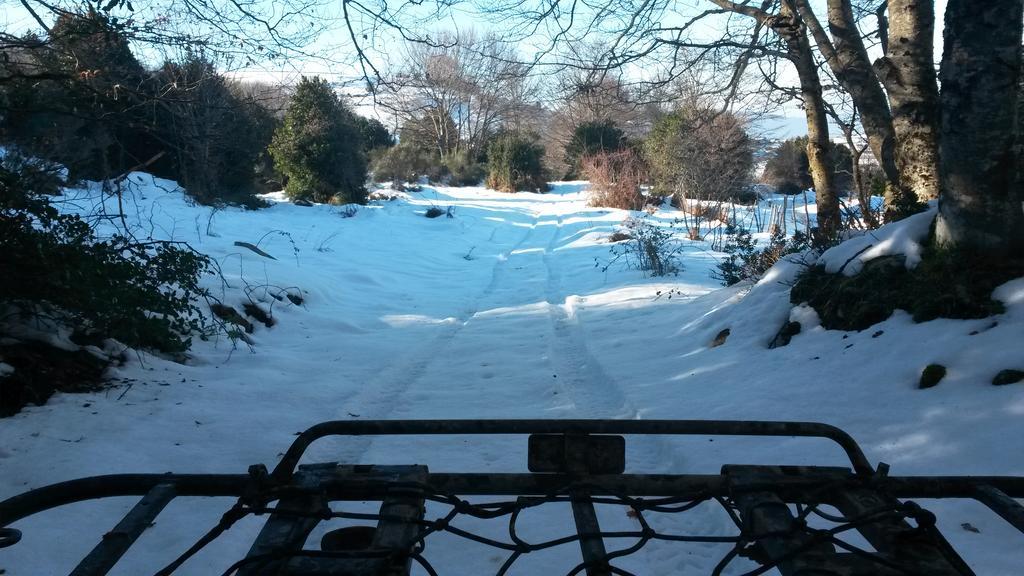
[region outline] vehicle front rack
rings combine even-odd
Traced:
[[[748,574],[760,574],[773,569],[784,575],[961,575],[974,573],[935,527],[935,516],[906,498],[975,498],[1024,533],[1024,508],[1014,498],[1024,498],[1024,478],[1003,476],[891,477],[885,464],[873,468],[855,441],[842,430],[825,424],[803,422],[620,420],[411,420],[324,422],[300,434],[271,473],[262,465],[251,466],[247,474],[123,474],[83,478],[39,488],[0,502],[0,549],[18,543],[22,533],[9,526],[28,516],[73,502],[137,494],[143,497],[71,572],[73,576],[106,575],[170,501],[179,497],[237,497],[220,522],[173,562],[155,572],[159,576],[173,574],[195,554],[246,515],[270,514],[248,553],[223,573],[243,576],[406,575],[417,565],[427,574],[438,574],[423,551],[429,535],[444,532],[503,550],[507,557],[496,574],[506,574],[518,559],[531,552],[571,544],[580,548],[581,560],[568,574],[630,574],[615,561],[638,551],[651,541],[719,543],[729,548],[711,574],[720,574],[739,555],[761,566]],[[329,463],[298,465],[309,445],[323,437],[364,435],[528,435],[528,473],[437,473],[421,465],[388,466]],[[720,474],[625,474],[625,435],[670,435],[804,437],[829,439],[841,446],[851,467],[724,465]],[[682,513],[708,502],[720,504],[736,526],[735,534],[677,534],[655,531],[643,513]],[[516,534],[516,522],[522,510],[551,502],[568,502],[571,507],[577,533],[542,542],[528,542]],[[602,531],[594,505],[625,505],[640,528],[629,532]],[[508,540],[497,540],[452,525],[459,515],[508,520]],[[356,519],[373,524],[328,531],[317,548],[305,542],[318,523],[335,518]],[[378,514],[333,511],[329,504],[343,501],[381,502]],[[427,501],[446,505],[451,511],[437,519],[425,518]],[[473,504],[461,498],[470,496],[515,497],[507,501]],[[849,543],[842,536],[856,532],[873,547],[873,551]],[[610,540],[631,540],[627,547],[609,551]],[[830,528],[813,528],[808,521],[812,515]]]

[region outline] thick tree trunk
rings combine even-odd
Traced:
[[[837,194],[831,168],[827,160],[827,153],[830,145],[827,119],[820,80],[807,35],[806,27],[791,2],[784,0],[781,5],[779,15],[771,20],[770,25],[786,42],[788,56],[798,73],[806,118],[808,139],[807,150],[809,167],[816,194],[818,233],[817,241],[821,242],[833,238],[839,229],[841,221]]]
[[[934,67],[933,46],[934,24],[934,2],[930,0],[889,0],[889,38],[887,55],[875,62],[875,69],[888,94],[896,138],[896,158],[902,188],[914,195],[906,200],[925,202],[939,197],[939,180],[938,142],[939,134],[939,96]]]
[[[985,2],[966,0],[949,0],[945,17],[944,52],[941,67],[941,178],[942,194],[936,232],[937,243],[990,251],[1019,257],[1024,251],[1024,191],[1021,186],[1019,136],[1016,129],[1017,89],[1021,71],[1021,44],[1024,13],[1024,0],[989,0]]]
[[[896,137],[886,96],[873,70],[866,50],[857,28],[848,0],[829,0],[827,13],[829,30],[832,35],[830,39],[811,8],[808,0],[795,0],[794,4],[813,35],[820,52],[841,86],[850,95],[862,118],[861,122],[870,147],[886,177],[895,186],[899,181],[899,172],[896,162],[895,145]]]

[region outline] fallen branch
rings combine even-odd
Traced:
[[[246,248],[259,255],[273,260],[277,259],[259,248],[255,245],[247,242],[239,241],[235,241],[233,245]]]

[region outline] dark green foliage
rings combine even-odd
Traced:
[[[60,162],[68,167],[72,178],[110,179],[132,169],[142,169],[179,182],[196,201],[206,204],[236,203],[253,207],[259,205],[254,196],[256,165],[267,166],[265,150],[273,130],[274,118],[250,97],[239,96],[202,54],[189,53],[182,62],[169,62],[148,74],[131,53],[120,22],[94,12],[61,15],[51,30],[49,42],[31,43],[13,60],[0,66],[29,76],[44,74],[45,80],[21,79],[4,82],[0,90],[0,137],[32,155]]]
[[[1013,384],[1019,382],[1024,381],[1024,371],[1012,369],[1005,369],[996,374],[992,381],[992,384],[998,386]]]
[[[887,319],[896,308],[909,312],[917,323],[939,318],[982,318],[1003,312],[1002,304],[991,299],[992,291],[1001,284],[1024,275],[1024,261],[997,259],[985,254],[932,248],[927,250],[921,263],[913,270],[907,270],[902,256],[881,257],[869,261],[859,273],[851,277],[825,272],[823,267],[810,267],[799,279],[791,293],[792,303],[808,302],[818,313],[825,329],[862,330]]]
[[[737,116],[708,109],[685,107],[665,116],[654,127],[643,146],[645,159],[650,168],[654,194],[662,197],[672,196],[675,204],[682,205],[681,200],[716,201],[728,201],[744,195],[749,187],[754,161],[753,155],[754,145],[746,130],[745,122]]]
[[[356,122],[360,133],[364,151],[369,152],[382,148],[389,148],[394,146],[395,142],[393,137],[386,127],[378,120],[374,118],[368,118],[361,116],[356,116]]]
[[[69,168],[72,178],[100,179],[118,174],[145,161],[160,150],[159,142],[137,126],[145,123],[145,108],[140,106],[147,98],[146,73],[132,54],[122,30],[123,24],[91,10],[80,14],[65,13],[56,20],[46,41],[30,42],[12,59],[0,64],[11,72],[14,79],[4,82],[0,134],[6,142],[13,143],[31,154],[60,162]]]
[[[547,187],[542,160],[545,150],[533,139],[517,133],[505,133],[495,138],[488,147],[488,174],[486,183],[489,188],[505,192],[528,191],[546,192]]]
[[[327,202],[334,198],[343,203],[365,203],[367,194],[365,186],[367,167],[356,117],[345,105],[326,81],[319,77],[309,78],[303,77],[291,99],[284,121],[274,134],[270,150],[278,169],[287,177],[286,192],[290,198]]]
[[[813,181],[809,172],[809,163],[806,150],[807,144],[807,136],[801,136],[781,142],[766,163],[762,179],[767,184],[772,185],[780,194],[797,194],[805,190],[813,188]],[[832,168],[835,184],[839,190],[848,190],[852,185],[852,156],[848,148],[841,144],[832,144],[828,151],[827,161]]]
[[[573,134],[565,149],[565,163],[571,168],[564,178],[572,180],[581,176],[581,160],[585,157],[591,156],[599,153],[616,152],[626,147],[626,141],[625,134],[610,120],[585,122],[574,129]]]
[[[487,166],[467,152],[463,151],[451,152],[445,159],[442,165],[442,171],[446,176],[447,184],[451,186],[475,186],[481,184],[487,175]]]
[[[918,387],[920,389],[927,389],[935,386],[946,376],[947,372],[946,367],[938,364],[930,364],[923,369],[923,370],[919,380]]]
[[[167,62],[154,77],[163,88],[163,102],[156,106],[153,130],[170,152],[167,160],[154,166],[153,172],[177,180],[193,198],[202,204],[228,203],[256,207],[262,204],[253,196],[256,189],[256,166],[266,161],[265,152],[276,124],[271,114],[251,98],[238,95],[232,90],[226,79],[217,73],[212,62],[193,54],[180,63]]]
[[[402,188],[405,183],[416,183],[421,176],[430,176],[435,166],[433,155],[429,152],[417,148],[405,142],[402,142],[395,146],[387,149],[379,149],[374,152],[374,160],[372,166],[372,173],[374,182],[391,182],[396,189]]]
[[[141,242],[122,235],[99,239],[88,223],[76,215],[61,215],[45,197],[33,192],[36,188],[31,170],[14,171],[0,166],[0,269],[18,273],[0,284],[0,306],[19,311],[25,318],[36,318],[74,329],[74,338],[86,343],[110,337],[130,346],[177,354],[189,349],[192,334],[204,331],[204,316],[194,302],[206,292],[199,285],[199,278],[211,270],[208,258],[175,243],[154,241]]]
[[[780,229],[773,233],[767,245],[759,250],[749,230],[741,226],[737,226],[730,223],[724,231],[729,238],[722,249],[728,256],[717,265],[717,271],[711,275],[727,287],[744,280],[757,280],[780,259],[787,255],[800,252],[808,248],[809,244],[806,234],[799,232],[789,239],[785,238]]]

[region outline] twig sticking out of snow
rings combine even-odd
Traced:
[[[246,248],[261,256],[274,260],[276,260],[276,258],[262,250],[255,245],[248,242],[240,241],[235,241],[233,245]]]

